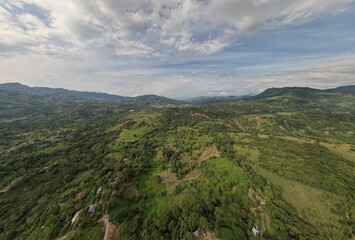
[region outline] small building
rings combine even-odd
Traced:
[[[102,186],[100,186],[97,190],[97,194],[99,194],[102,190]]]
[[[255,237],[256,236],[260,233],[258,226],[252,228],[252,231]]]
[[[95,212],[96,210],[97,204],[95,203],[93,204],[89,207],[88,213],[90,214]]]
[[[196,238],[199,238],[200,234],[200,230],[198,230],[200,229],[196,230],[193,234]]]
[[[129,112],[134,112],[134,110],[132,109],[130,109]]]
[[[265,205],[266,204],[266,200],[260,196],[258,195],[256,195],[256,199],[260,202],[260,205]]]

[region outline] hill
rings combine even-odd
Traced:
[[[230,102],[242,99],[245,99],[251,96],[200,96],[202,97],[198,97],[187,99],[185,101],[192,104],[199,105],[213,104],[220,103]]]
[[[258,95],[255,96],[254,99],[270,98],[275,97],[285,96],[301,98],[305,99],[311,98],[315,98],[320,94],[322,93],[322,90],[315,89],[311,88],[295,87],[286,87],[284,88],[270,88],[266,90]]]
[[[74,97],[89,100],[99,100],[110,101],[125,100],[130,98],[116,95],[94,92],[84,92],[69,90],[61,88],[34,87],[29,87],[25,85],[18,83],[7,83],[3,84],[0,84],[0,90],[11,92],[23,93],[37,95],[50,95],[57,98],[67,98]]]
[[[151,107],[155,103],[166,104],[165,99],[150,95],[137,98],[139,105],[130,100],[117,101],[87,100],[75,97],[61,99],[48,95],[22,93],[0,90],[0,239],[84,239],[101,240],[106,236],[111,239],[193,239],[206,237],[219,239],[354,239],[353,227],[354,215],[355,125],[355,96],[308,89],[268,90],[264,97],[203,106]]]
[[[322,90],[312,88],[302,87],[293,87],[275,88],[271,88],[267,89],[263,92],[253,97],[253,99],[260,99],[267,98],[280,97],[285,96],[298,98],[303,99],[313,99],[325,97],[331,93],[354,94],[355,94],[355,85],[350,85],[348,86],[343,86],[332,89]]]
[[[134,102],[142,106],[149,107],[147,106],[158,107],[173,107],[178,106],[187,105],[189,104],[183,101],[174,100],[169,98],[164,97],[155,95],[142,95],[144,96],[139,96],[131,98],[130,101]]]
[[[86,92],[76,91],[59,88],[33,87],[29,87],[25,85],[18,83],[6,83],[4,84],[0,84],[0,89],[4,92],[14,93],[21,94],[42,96],[47,97],[54,99],[59,99],[65,101],[108,101],[112,102],[119,101],[125,101],[125,104],[132,104],[138,106],[145,106],[143,107],[152,106],[158,107],[169,106],[174,106],[187,104],[185,102],[173,100],[168,98],[155,95],[149,95],[134,97],[126,97],[122,96],[103,93],[95,92]]]
[[[355,94],[355,85],[350,85],[348,86],[343,86],[332,89],[329,89],[325,91],[339,93],[344,93]]]

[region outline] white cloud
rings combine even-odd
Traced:
[[[300,59],[289,62],[279,63],[262,66],[257,66],[241,69],[239,75],[233,74],[221,74],[217,71],[207,71],[203,73],[191,75],[172,73],[166,69],[152,68],[124,60],[116,66],[105,69],[93,69],[97,63],[93,59],[88,62],[83,62],[79,59],[68,62],[63,59],[47,59],[43,57],[21,57],[4,59],[0,65],[1,78],[0,82],[20,82],[33,86],[63,87],[69,89],[106,92],[130,96],[148,94],[156,94],[171,97],[189,97],[205,95],[240,95],[248,93],[258,93],[270,87],[305,86],[325,89],[342,85],[355,84],[355,55],[342,54],[337,56],[309,59]],[[111,61],[105,61],[101,65],[109,65]],[[258,76],[254,72],[262,72]]]
[[[319,17],[322,22],[326,14],[336,14],[348,7],[351,0],[99,0],[0,0],[0,62],[1,82],[17,81],[31,85],[57,87],[63,87],[71,89],[109,92],[124,95],[130,95],[154,93],[171,97],[205,95],[232,95],[260,91],[268,87],[297,86],[330,87],[341,85],[354,84],[355,72],[353,49],[336,42],[344,36],[349,43],[353,35],[349,29],[346,36],[344,32],[329,32],[336,37],[325,45],[329,51],[317,52],[316,46],[323,43],[317,38],[307,40],[313,29],[317,35],[317,27],[307,23],[308,31],[297,33],[306,39],[307,51],[297,52],[301,47],[287,51],[299,41],[285,38],[287,42],[276,38],[274,42],[285,46],[269,49],[274,37],[271,33],[265,39],[254,40],[260,35],[254,33],[260,30],[274,30],[292,25],[300,25]],[[246,34],[252,43],[245,48],[240,39]],[[327,27],[323,26],[324,35],[328,36]],[[227,51],[222,50],[230,45],[234,46]],[[355,12],[353,4],[350,11]],[[335,22],[340,26],[343,22]]]
[[[0,43],[13,48],[14,54],[36,54],[37,46],[40,53],[51,55],[55,54],[67,56],[72,53],[76,54],[86,48],[98,48],[112,45],[116,49],[112,52],[120,56],[142,56],[167,55],[176,53],[203,54],[208,54],[219,51],[233,42],[241,35],[259,30],[280,27],[290,24],[301,24],[323,13],[340,11],[353,1],[349,0],[208,0],[176,0],[172,1],[164,0],[75,0],[71,1],[43,0],[3,0],[0,4]],[[48,14],[47,19],[43,19],[36,15],[38,11]],[[37,12],[30,11],[37,7]]]

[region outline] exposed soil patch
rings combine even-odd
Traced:
[[[213,157],[220,157],[220,152],[218,150],[216,145],[212,145],[211,147],[203,149],[203,150],[200,156],[199,161],[201,162],[205,161],[210,158]]]
[[[169,170],[159,175],[162,181],[166,183],[167,185],[167,191],[171,193],[180,182],[195,180],[199,178],[201,174],[201,172],[200,168],[202,163],[208,159],[212,157],[219,157],[220,153],[217,148],[216,145],[212,145],[214,146],[208,148],[204,148],[200,156],[199,161],[199,167],[193,171],[188,174],[184,179],[178,180],[176,176],[176,174],[170,172]]]
[[[4,188],[0,190],[0,193],[4,193],[8,192],[11,188],[13,184],[14,183],[10,183],[9,185]]]
[[[82,208],[81,210],[77,211],[74,215],[71,221],[71,224],[72,226],[75,225],[75,224],[78,220],[80,215],[83,210]]]
[[[138,192],[136,186],[134,185],[130,185],[126,186],[123,194],[125,198],[130,199],[136,196],[138,196]]]
[[[200,113],[193,113],[192,116],[197,117],[203,117],[209,119],[210,119],[210,117],[204,114]]]
[[[11,190],[11,189],[15,184],[21,180],[22,180],[22,177],[20,177],[14,180],[7,186],[0,190],[0,193],[5,193]]]
[[[199,229],[200,230],[197,230],[194,234],[197,240],[219,240],[215,235],[213,232],[208,231]]]
[[[67,236],[63,236],[61,237],[54,239],[56,240],[64,240],[68,237]]]
[[[98,223],[102,223],[105,229],[105,234],[103,240],[112,240],[116,238],[116,236],[118,228],[114,224],[110,223],[109,219],[109,215],[107,214],[105,214],[99,221],[98,219]]]
[[[86,194],[84,192],[80,192],[76,194],[75,200],[79,200],[83,198],[82,197]]]

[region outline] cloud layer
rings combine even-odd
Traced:
[[[111,47],[117,56],[156,56],[176,54],[209,54],[220,51],[238,40],[238,36],[249,34],[262,29],[272,29],[295,24],[301,24],[329,11],[334,13],[342,10],[353,1],[347,0],[200,0],[79,0],[68,1],[46,0],[5,0],[0,3],[0,42],[3,46],[0,50],[0,54],[21,54],[75,56],[85,53],[85,49],[90,48]]]
[[[91,0],[0,0],[0,82],[12,82],[16,81],[33,86],[62,87],[79,90],[100,91],[132,96],[152,93],[173,97],[207,95],[234,95],[259,92],[268,87],[297,86],[306,86],[322,88],[334,87],[340,85],[355,84],[355,33],[353,29],[355,18],[355,4],[354,0]]]

